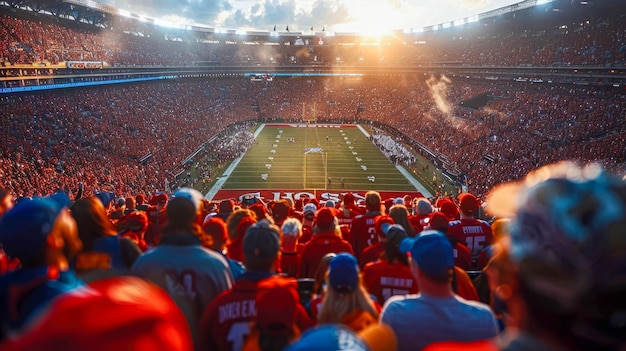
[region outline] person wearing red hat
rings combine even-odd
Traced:
[[[343,197],[342,205],[340,211],[337,215],[338,222],[340,226],[342,225],[346,225],[350,226],[354,217],[355,217],[361,213],[355,202],[355,199],[353,193],[347,192]]]
[[[244,264],[247,270],[235,282],[232,289],[225,291],[214,299],[203,312],[199,328],[199,350],[241,350],[247,336],[251,333],[250,324],[256,318],[255,297],[259,289],[259,285],[263,280],[274,277],[277,271],[277,260],[280,249],[280,229],[263,219],[247,229],[243,242]],[[313,325],[306,312],[302,306],[299,317],[303,321],[299,325],[301,329],[305,329]]]
[[[303,318],[310,324],[304,325],[307,329],[313,325],[301,304],[296,280],[282,277],[274,277],[263,280],[259,283],[255,301],[256,317],[253,322],[251,333],[243,347],[243,351],[253,351],[282,350],[291,343],[299,338],[303,331]]]
[[[203,229],[203,233],[211,239],[209,246],[206,246],[203,241],[203,246],[219,253],[227,260],[234,279],[236,279],[245,272],[245,268],[241,262],[231,258],[226,255],[226,246],[228,242],[227,228],[225,223],[219,216],[209,216],[204,220],[202,228]]]
[[[365,214],[356,216],[353,220],[351,225],[349,234],[346,240],[351,244],[356,256],[359,260],[362,251],[368,246],[378,243],[378,238],[375,227],[376,217],[381,216],[381,197],[379,193],[375,191],[368,191],[365,196],[365,202],[367,211]]]
[[[479,212],[480,202],[475,196],[469,193],[463,193],[458,196],[460,213],[460,220],[450,221],[448,233],[456,238],[458,242],[466,245],[469,249],[472,255],[474,269],[481,251],[488,246],[493,244],[493,237],[491,227],[486,221],[477,219],[473,216]]]
[[[308,242],[304,245],[303,249],[298,277],[301,278],[310,278],[314,277],[316,271],[320,261],[323,256],[328,253],[348,252],[353,254],[354,252],[349,242],[341,238],[334,209],[325,207],[317,211],[315,218],[314,234]]]
[[[451,242],[453,249],[455,260],[455,266],[467,271],[472,270],[473,268],[473,263],[471,253],[466,245],[458,242],[455,236],[448,234],[449,226],[449,221],[447,216],[441,212],[434,212],[429,216],[429,220],[425,230],[437,230],[447,235]]]
[[[229,221],[226,223],[231,241],[226,245],[227,257],[240,262],[244,262],[243,245],[243,241],[248,228],[258,222],[257,221],[254,212],[248,209],[243,209],[234,212],[233,216],[229,217]]]

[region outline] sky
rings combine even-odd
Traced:
[[[176,23],[199,24],[215,28],[268,31],[272,31],[276,24],[276,31],[284,31],[288,25],[290,31],[309,31],[312,26],[316,32],[324,28],[328,31],[343,33],[381,34],[390,31],[424,27],[435,24],[457,20],[522,1],[521,0],[298,0],[116,0],[96,0],[98,1],[135,14]]]

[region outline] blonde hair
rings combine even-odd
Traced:
[[[340,293],[336,291],[329,285],[324,296],[318,319],[320,323],[341,323],[347,315],[356,311],[361,311],[370,313],[375,319],[378,319],[378,313],[372,300],[362,284],[361,278],[359,278],[359,283],[357,289],[350,293]]]

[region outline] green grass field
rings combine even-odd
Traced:
[[[410,191],[416,190],[409,180],[400,172],[356,126],[329,127],[311,125],[307,128],[284,125],[266,125],[256,138],[256,143],[247,152],[223,185],[221,189],[332,189]],[[343,187],[341,181],[342,177],[344,181]]]

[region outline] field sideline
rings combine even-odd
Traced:
[[[322,124],[267,124],[261,125],[255,134],[255,143],[240,160],[234,162],[210,191],[206,198],[221,198],[219,190],[253,190],[274,189],[300,191],[308,189],[314,192],[321,191],[360,191],[375,190],[379,191],[418,192],[428,195],[428,191],[408,173],[388,160],[368,138],[366,131],[356,125]]]

